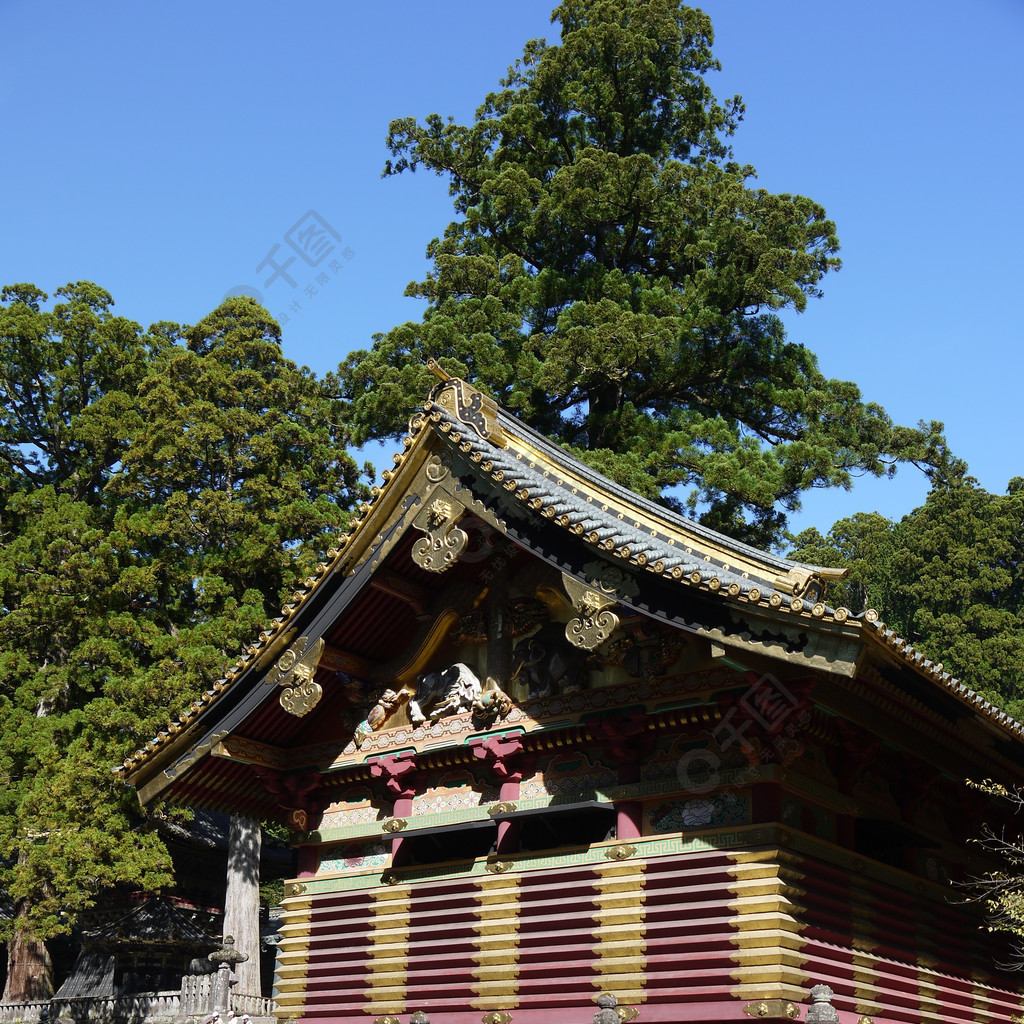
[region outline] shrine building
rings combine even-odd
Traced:
[[[1000,967],[1008,951],[956,884],[990,867],[973,839],[1002,812],[966,780],[1024,784],[1024,729],[893,634],[871,610],[858,616],[828,603],[827,587],[843,572],[792,562],[728,539],[614,484],[511,416],[472,387],[437,370],[441,379],[412,423],[402,451],[349,534],[221,680],[119,770],[141,797],[288,823],[298,851],[298,875],[286,885],[274,994],[280,1017],[315,1024],[406,1024],[420,1010],[435,1024],[586,1024],[601,992],[617,997],[619,1018],[640,1023],[806,1019],[813,985],[828,984],[840,1024],[1009,1023],[1023,1008],[1020,977]]]

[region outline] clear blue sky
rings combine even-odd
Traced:
[[[558,38],[549,22],[552,0],[343,3],[190,2],[173,4],[0,0],[5,53],[0,68],[2,218],[0,224],[0,283],[31,281],[49,292],[69,280],[94,280],[115,295],[116,310],[147,325],[155,320],[197,321],[239,285],[255,289],[283,323],[285,354],[322,374],[377,333],[421,313],[401,292],[425,271],[424,247],[452,219],[444,182],[422,173],[381,180],[389,119],[438,112],[466,120],[531,37]],[[757,167],[764,188],[810,195],[837,221],[845,267],[825,280],[825,297],[788,321],[791,338],[815,350],[827,375],[853,380],[899,422],[944,419],[951,444],[985,486],[999,492],[1024,466],[1019,454],[1024,204],[1020,182],[1024,159],[1024,2],[1020,0],[825,3],[806,0],[709,0],[722,72],[712,81],[718,95],[743,94],[748,114],[734,141],[737,157]],[[825,528],[841,516],[872,508],[897,518],[924,499],[925,485],[913,469],[895,481],[812,495],[797,523]],[[310,211],[337,233],[350,258],[333,271],[297,260],[289,268],[297,287],[256,268],[273,251],[278,263],[292,253],[285,237]]]

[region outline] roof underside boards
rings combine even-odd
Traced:
[[[375,685],[419,667],[401,662],[402,646],[431,626],[431,603],[444,588],[484,589],[489,548],[510,542],[584,586],[602,592],[622,608],[729,647],[801,663],[812,670],[850,677],[865,654],[865,643],[909,670],[925,702],[948,701],[947,718],[965,712],[986,718],[1007,740],[1024,738],[1024,730],[876,623],[872,612],[859,621],[822,601],[826,580],[838,573],[784,560],[714,533],[622,489],[513,418],[459,380],[441,383],[411,426],[403,452],[344,543],[294,597],[275,624],[184,717],[120,768],[144,801],[160,796],[226,810],[252,782],[252,767],[209,756],[229,734],[280,747],[309,746],[337,735],[337,718],[352,706],[352,687]],[[326,642],[314,680],[324,690],[317,714],[302,718],[282,712],[279,687],[262,681],[277,660],[299,640]],[[413,555],[426,536],[440,545],[455,522],[470,540],[443,574],[426,571]],[[189,777],[200,760],[206,765],[202,781]]]

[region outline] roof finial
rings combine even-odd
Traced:
[[[426,365],[442,382],[447,382],[453,379],[438,363],[433,357],[428,357]]]

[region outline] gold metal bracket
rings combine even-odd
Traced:
[[[265,680],[266,684],[277,684],[286,688],[278,700],[285,711],[298,717],[302,717],[315,707],[322,697],[322,688],[313,680],[324,646],[324,640],[320,637],[310,645],[307,637],[300,637],[289,648],[284,651],[268,672]]]
[[[623,860],[629,858],[637,853],[637,846],[626,844],[607,848],[604,854],[605,858],[612,860]]]
[[[449,493],[438,488],[428,498],[425,504],[413,521],[413,526],[426,534],[426,537],[416,542],[412,549],[413,560],[422,569],[433,572],[443,572],[456,562],[468,543],[468,534],[456,525],[466,510],[464,505]]]
[[[567,623],[565,629],[566,638],[576,646],[586,650],[592,650],[609,638],[619,624],[619,616],[607,609],[616,603],[615,597],[596,591],[581,583],[573,576],[563,573],[562,578],[563,585],[578,616]]]
[[[743,1012],[750,1016],[761,1019],[798,1019],[800,1012],[799,1007],[790,1001],[779,999],[770,999],[749,1003],[743,1007]]]

